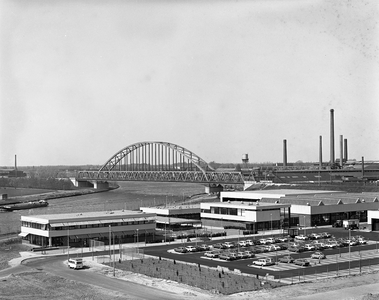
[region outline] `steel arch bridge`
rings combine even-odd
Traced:
[[[240,172],[216,172],[207,162],[191,151],[181,146],[172,143],[164,142],[151,142],[141,142],[130,145],[117,152],[101,167],[99,171],[78,171],[76,180],[101,181],[144,181],[167,182],[183,182],[213,184],[244,184],[244,178]]]

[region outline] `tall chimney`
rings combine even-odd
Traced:
[[[342,169],[343,166],[343,135],[340,135],[340,165]]]
[[[287,142],[285,138],[283,141],[283,166],[287,166]]]
[[[17,176],[17,155],[15,155],[15,172]]]
[[[334,152],[335,154],[334,147],[334,109],[331,109],[330,112],[330,163],[333,165],[335,161],[335,159]]]
[[[347,143],[347,139],[344,139],[344,161],[347,162],[348,160],[348,154]]]
[[[362,155],[362,179],[364,176],[364,170],[365,172],[364,167],[364,158]]]
[[[322,166],[322,136],[320,136],[319,139],[319,167],[321,170]]]

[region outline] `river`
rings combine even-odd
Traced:
[[[205,188],[202,184],[182,183],[167,183],[145,182],[119,182],[120,188],[105,192],[72,197],[60,198],[48,200],[49,206],[41,208],[0,213],[0,234],[4,234],[12,232],[19,232],[21,225],[21,216],[30,215],[36,215],[98,211],[120,210],[122,209],[135,210],[142,206],[151,206],[169,203],[179,203],[184,202],[194,195],[204,193]]]

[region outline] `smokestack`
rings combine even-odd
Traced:
[[[334,151],[334,109],[331,109],[330,112],[330,163],[333,164],[334,164],[335,160]]]
[[[343,167],[343,135],[340,135],[340,166]]]
[[[364,167],[364,158],[362,155],[362,179],[364,176],[364,170],[365,172]]]
[[[347,162],[348,160],[348,154],[347,143],[347,139],[344,139],[344,161]]]
[[[287,142],[285,138],[283,141],[283,166],[287,166]]]
[[[15,155],[15,172],[17,175],[17,155]]]
[[[319,167],[321,170],[322,166],[322,136],[320,136],[319,139]]]

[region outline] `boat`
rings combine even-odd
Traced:
[[[32,201],[17,203],[10,205],[6,205],[1,207],[2,209],[6,209],[8,211],[19,210],[35,208],[44,207],[48,206],[48,202],[44,200],[39,200],[37,201]]]

